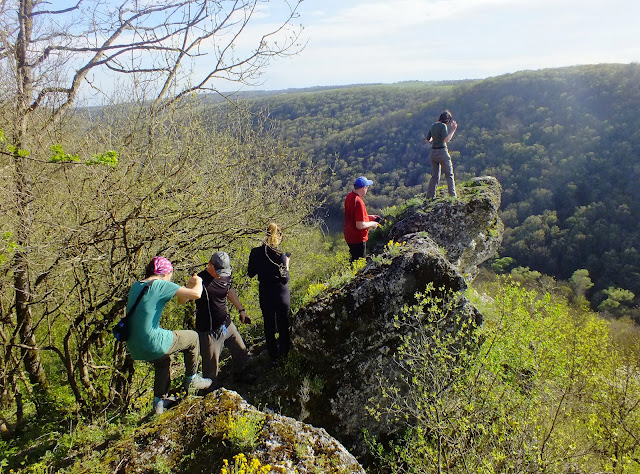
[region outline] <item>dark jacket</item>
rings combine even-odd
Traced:
[[[247,273],[249,277],[253,277],[257,275],[261,285],[287,285],[289,278],[289,273],[285,264],[286,255],[278,249],[274,249],[264,244],[260,246],[253,248],[250,253]]]

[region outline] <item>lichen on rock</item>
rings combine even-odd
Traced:
[[[404,335],[393,320],[406,306],[416,304],[416,293],[423,292],[430,284],[437,292],[458,294],[457,314],[476,327],[482,323],[482,315],[462,295],[467,286],[466,278],[472,277],[480,263],[492,256],[500,245],[504,227],[498,215],[501,188],[496,178],[482,177],[459,187],[459,199],[415,200],[416,204],[407,206],[391,218],[377,237],[378,245],[373,248],[378,252],[356,276],[341,288],[322,293],[311,303],[299,310],[295,316],[292,331],[294,348],[303,360],[306,370],[323,378],[325,382],[323,389],[309,404],[307,422],[327,429],[357,455],[363,455],[366,451],[363,429],[377,437],[392,436],[397,427],[387,420],[374,419],[367,410],[367,406],[385,403],[380,398],[380,374],[387,374],[390,380],[394,380],[393,371],[398,369],[393,360]],[[381,246],[391,239],[391,245]]]
[[[144,425],[106,451],[102,458],[109,471],[125,473],[168,472],[219,474],[223,467],[242,463],[261,467],[260,472],[289,473],[314,473],[321,472],[341,474],[364,473],[363,469],[354,457],[322,428],[316,428],[291,418],[270,412],[263,412],[249,404],[235,392],[224,389],[219,389],[204,397],[189,397],[151,422]]]

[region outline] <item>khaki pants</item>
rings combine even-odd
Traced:
[[[221,328],[208,332],[198,332],[200,343],[202,359],[202,367],[203,377],[210,378],[213,382],[212,387],[217,386],[217,377],[219,370],[219,358],[223,348],[226,346],[230,351],[232,358],[233,368],[232,372],[237,375],[244,370],[248,357],[248,351],[237,328],[233,322],[227,329],[226,335],[222,334]]]
[[[159,358],[152,361],[155,370],[154,389],[154,396],[160,398],[168,394],[171,385],[170,366],[171,354],[178,352],[183,352],[185,365],[185,376],[191,376],[196,374],[198,366],[198,357],[200,348],[198,336],[196,332],[191,330],[181,330],[177,331],[173,331],[173,342],[167,353]]]
[[[448,189],[448,194],[453,197],[456,197],[454,174],[451,158],[446,148],[441,149],[432,149],[430,157],[432,168],[432,173],[427,192],[427,198],[431,198],[435,197],[436,189],[440,179],[441,170],[446,177]]]

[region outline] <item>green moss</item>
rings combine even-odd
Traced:
[[[328,292],[342,287],[354,279],[357,273],[366,266],[366,259],[359,259],[352,263],[341,272],[333,275],[328,279],[326,281],[313,283],[308,286],[307,291],[303,300],[303,306],[310,304],[314,301],[321,295]]]

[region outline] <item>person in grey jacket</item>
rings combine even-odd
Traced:
[[[432,172],[427,191],[427,198],[434,198],[440,178],[441,171],[444,172],[447,182],[449,196],[456,198],[454,174],[451,158],[448,151],[448,143],[453,137],[457,129],[457,123],[453,118],[449,110],[446,110],[441,113],[437,122],[433,123],[426,138],[426,142],[431,145],[431,150],[430,159],[432,167]]]

